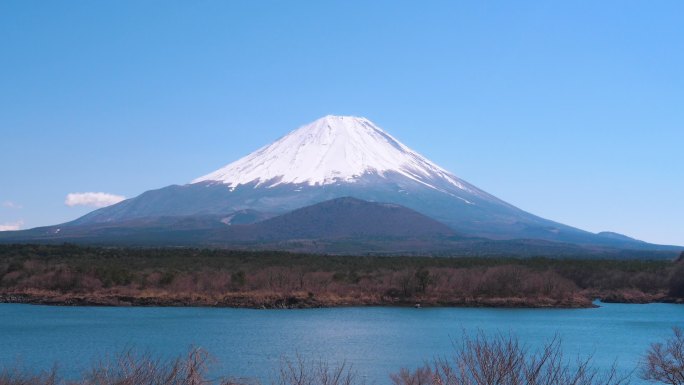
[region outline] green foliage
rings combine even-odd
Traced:
[[[678,298],[684,298],[684,260],[678,260],[675,267],[670,274],[668,292],[671,297]]]
[[[6,269],[6,273],[10,273],[12,272],[19,271],[23,270],[23,264],[19,261],[12,261],[8,266]]]
[[[159,281],[159,284],[163,286],[167,286],[171,284],[174,280],[176,276],[176,272],[172,271],[167,271],[165,272],[164,272]]]
[[[433,281],[429,271],[426,269],[422,268],[415,272],[416,284],[416,288],[417,292],[421,293],[425,293],[428,287]]]
[[[244,271],[240,270],[233,273],[232,273],[231,277],[231,281],[234,286],[239,287],[243,287],[246,283],[246,274]]]
[[[360,282],[361,278],[357,272],[356,270],[351,270],[353,271],[348,272],[347,277],[347,282],[351,283],[355,283],[355,284]]]
[[[127,269],[120,267],[104,266],[100,266],[95,269],[95,276],[102,282],[105,287],[116,286],[122,286],[130,284],[133,279],[133,274]]]
[[[332,277],[333,281],[338,282],[342,282],[346,281],[347,276],[348,275],[342,272],[335,272]]]

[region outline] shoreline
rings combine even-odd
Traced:
[[[558,300],[550,298],[520,298],[516,297],[500,298],[456,298],[449,300],[440,300],[420,299],[410,300],[390,299],[378,300],[359,298],[348,298],[322,299],[294,294],[288,295],[251,296],[247,295],[231,295],[220,298],[210,298],[189,295],[168,297],[156,296],[106,295],[96,295],[65,293],[33,293],[11,292],[9,293],[0,293],[0,303],[74,307],[196,307],[220,308],[271,309],[302,309],[356,307],[472,308],[549,309],[587,309],[599,307],[588,297],[578,297],[571,300]],[[663,297],[641,298],[637,300],[612,296],[597,296],[597,300],[606,303],[642,304],[655,303],[683,303],[680,301]]]

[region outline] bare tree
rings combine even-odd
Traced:
[[[12,369],[3,369],[0,373],[0,385],[56,385],[61,383],[57,376],[55,367],[51,371],[35,374],[30,374],[25,370],[21,370],[17,368]]]
[[[406,368],[402,368],[398,373],[391,374],[390,377],[394,384],[401,385],[432,385],[435,378],[432,368],[428,366],[423,367],[419,368],[412,372]]]
[[[83,380],[76,384],[81,385],[138,385],[142,384],[157,385],[199,385],[216,383],[206,379],[207,368],[210,358],[207,352],[201,349],[193,348],[188,352],[186,357],[168,361],[163,361],[154,358],[147,354],[136,354],[130,349],[112,359],[102,361],[98,364],[85,375]]]
[[[514,336],[497,335],[490,338],[480,332],[475,338],[464,335],[463,343],[456,347],[456,351],[452,359],[436,359],[433,363],[411,372],[405,369],[390,376],[395,385],[603,385],[617,385],[626,384],[626,378],[618,377],[614,365],[607,373],[602,373],[590,366],[590,359],[569,362],[564,358],[559,337],[555,337],[539,351],[531,352]]]
[[[308,361],[298,354],[294,360],[287,359],[283,359],[277,377],[273,385],[351,385],[364,384],[356,378],[356,372],[348,365],[344,362],[337,366],[330,366],[326,361]]]
[[[641,366],[640,377],[648,381],[673,385],[684,385],[684,332],[679,328],[673,328],[673,335],[664,342],[653,343],[647,352],[644,363]]]

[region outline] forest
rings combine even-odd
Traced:
[[[673,261],[666,260],[559,258],[548,256],[521,258],[512,256],[490,257],[470,257],[334,256],[262,251],[237,251],[214,249],[163,248],[107,248],[70,245],[0,245],[0,302],[69,305],[210,306],[264,308],[301,308],[343,306],[479,306],[502,307],[592,307],[596,299],[606,302],[646,303],[651,302],[681,302],[684,298],[684,255]]]

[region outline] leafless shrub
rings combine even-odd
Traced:
[[[406,368],[402,368],[398,373],[392,374],[391,373],[390,377],[394,384],[401,385],[430,385],[434,383],[433,381],[436,380],[434,372],[430,366],[425,366],[418,368],[412,372]]]
[[[23,370],[16,368],[4,369],[0,372],[0,385],[56,385],[60,383],[60,381],[57,376],[56,369],[53,368],[51,371],[35,374],[28,374],[27,370]]]
[[[207,377],[207,371],[211,358],[204,350],[193,348],[184,356],[171,360],[163,360],[154,358],[149,354],[139,354],[130,349],[110,359],[103,360],[96,364],[78,380],[67,381],[58,378],[56,368],[51,371],[32,375],[31,371],[18,366],[0,371],[0,385],[211,385],[246,385],[246,382],[223,379],[211,379]]]
[[[462,345],[456,347],[456,351],[452,359],[436,359],[431,365],[427,365],[412,372],[405,369],[390,376],[395,385],[572,385],[620,385],[626,383],[626,378],[618,377],[615,367],[603,374],[590,366],[590,359],[569,362],[564,358],[559,337],[555,337],[539,351],[531,352],[515,337],[500,335],[489,338],[480,332],[476,337],[472,338],[465,335]]]
[[[249,385],[259,385],[258,381],[253,380],[217,378],[208,378],[208,365],[212,360],[204,350],[193,348],[184,356],[171,360],[162,360],[149,354],[140,354],[128,349],[112,358],[105,359],[97,363],[78,380],[66,381],[58,378],[56,368],[48,372],[36,374],[20,366],[0,370],[0,385]],[[334,367],[323,361],[309,361],[298,355],[294,360],[283,359],[271,385],[363,385],[362,381],[357,380],[356,372],[346,363]]]
[[[215,383],[205,378],[210,357],[204,350],[195,348],[190,350],[185,357],[169,361],[164,361],[154,358],[148,354],[137,354],[132,351],[128,350],[111,360],[102,361],[86,374],[84,378],[78,385],[138,385],[142,384],[151,385],[198,385]],[[221,382],[221,384],[228,384],[228,382]]]
[[[658,383],[662,383],[674,385],[680,385],[684,384],[684,332],[679,328],[673,328],[673,335],[663,343],[653,343],[650,347],[645,358],[645,362],[641,366],[640,377],[645,380]]]
[[[294,360],[284,359],[281,364],[276,380],[273,385],[359,385],[364,383],[357,379],[356,372],[348,365],[344,362],[337,366],[330,366],[326,361],[308,361],[298,354]]]

